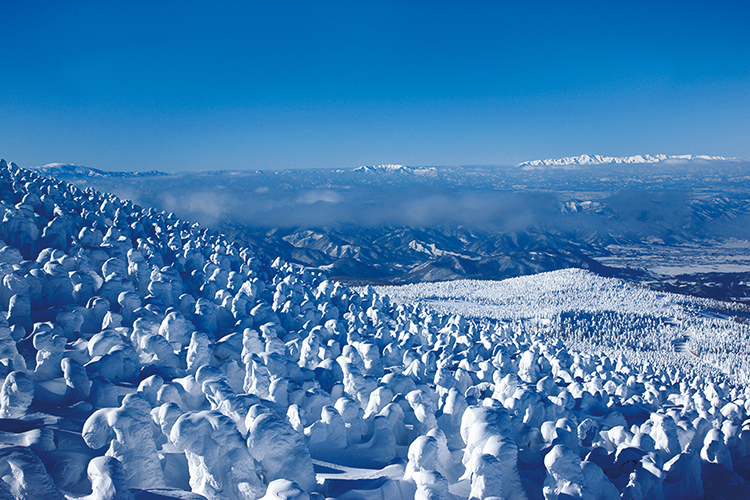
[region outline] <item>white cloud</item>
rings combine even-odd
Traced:
[[[311,204],[320,202],[331,203],[339,203],[343,201],[343,197],[338,192],[331,190],[313,190],[303,193],[298,199],[298,203]]]

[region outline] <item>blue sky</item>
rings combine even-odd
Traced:
[[[355,167],[363,164],[400,163],[415,165],[514,164],[524,160],[584,154],[707,154],[750,158],[750,3],[677,0],[418,1],[106,2],[0,2],[0,156],[26,167],[60,161],[110,170],[161,169],[272,169],[318,167]]]

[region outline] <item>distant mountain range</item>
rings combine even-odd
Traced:
[[[639,155],[624,157],[617,157],[585,154],[578,156],[551,159],[533,160],[520,163],[517,166],[523,169],[530,169],[548,167],[572,167],[584,165],[623,164],[650,164],[668,161],[677,162],[700,161],[737,161],[737,159],[720,156],[698,155]],[[172,175],[173,174],[156,170],[144,171],[109,171],[78,165],[59,163],[52,163],[39,167],[30,167],[39,173],[64,179],[107,179],[148,177]],[[371,166],[365,165],[351,169],[350,172],[369,174],[407,174],[425,176],[436,175],[437,167],[416,167],[397,164],[383,164]],[[218,171],[205,171],[202,173],[223,173],[231,171],[216,170]]]
[[[697,155],[665,155],[661,154],[653,155],[639,155],[624,157],[614,157],[599,155],[591,155],[586,154],[578,156],[550,159],[536,160],[519,163],[518,166],[522,168],[545,167],[563,167],[581,165],[618,164],[640,164],[657,163],[665,161],[694,161],[698,160],[709,161],[729,161],[735,159],[721,156]]]
[[[383,164],[385,165],[369,166],[361,166],[353,169],[354,172],[371,173],[404,173],[420,175],[430,174],[436,172],[436,167],[412,167],[403,165],[391,164]]]
[[[30,167],[41,174],[68,180],[78,178],[132,178],[143,177],[164,176],[170,174],[154,170],[144,172],[140,171],[121,172],[106,171],[84,166],[59,163],[53,163],[38,167]]]

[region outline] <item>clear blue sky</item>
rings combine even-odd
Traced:
[[[260,1],[222,2],[150,1],[28,1],[0,1],[0,156],[27,167],[60,161],[111,170],[157,169],[351,167],[389,162],[416,165],[513,164],[524,160],[591,153],[617,156],[648,153],[703,154],[750,157],[750,2],[656,0],[373,1]]]

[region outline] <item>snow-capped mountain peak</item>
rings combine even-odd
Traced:
[[[662,154],[650,155],[637,155],[625,157],[613,157],[609,156],[584,154],[579,156],[567,157],[556,159],[548,159],[527,161],[517,164],[522,168],[549,167],[566,167],[580,165],[621,164],[639,164],[658,163],[664,161],[693,161],[697,160],[710,161],[725,161],[733,159],[721,156],[697,155],[666,155]]]

